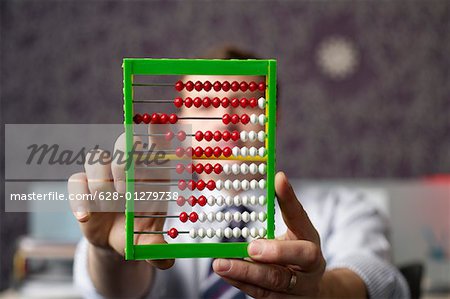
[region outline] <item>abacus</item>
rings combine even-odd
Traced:
[[[264,207],[264,212],[236,212],[220,211],[216,213],[185,211],[175,215],[144,215],[136,213],[133,196],[126,196],[126,233],[125,256],[127,260],[207,257],[216,258],[247,258],[247,242],[195,242],[195,239],[217,237],[227,239],[244,237],[273,239],[275,227],[274,220],[274,201],[276,106],[276,60],[147,59],[125,58],[123,64],[124,119],[126,139],[126,159],[134,161],[136,153],[133,143],[134,136],[138,135],[135,130],[138,124],[159,124],[168,128],[164,133],[155,134],[167,140],[183,141],[188,138],[211,143],[209,147],[180,147],[167,149],[167,159],[176,163],[164,167],[176,174],[191,173],[205,173],[212,178],[205,180],[182,179],[158,184],[165,184],[188,194],[168,200],[166,204],[189,208],[195,206],[200,207],[217,205],[221,206],[258,205]],[[226,114],[204,117],[184,117],[176,113],[168,114],[150,110],[152,103],[169,104],[178,111],[184,107],[207,109],[233,107],[258,109],[258,114]],[[172,218],[179,220],[176,226],[162,231],[135,231],[135,219],[140,217],[157,218]],[[186,123],[205,120],[204,119],[220,121],[224,129],[213,132],[206,129],[194,132],[176,131],[168,129],[178,123]],[[177,94],[175,99],[146,100],[136,96],[135,90],[145,88],[151,92],[152,87],[168,87]],[[186,75],[233,76],[261,77],[260,81],[200,81],[192,82],[178,78]],[[202,90],[211,93],[218,92],[264,94],[259,97],[188,97],[182,97],[181,92],[188,93]],[[161,234],[172,242],[165,244],[135,244],[135,236],[140,234]],[[206,225],[214,222],[231,221],[249,223],[256,222],[264,227],[214,229]],[[138,183],[135,179],[136,166],[131,162],[126,169],[126,194],[133,194]],[[252,146],[214,146],[214,142],[259,142],[263,145],[259,148]],[[164,77],[168,82],[135,83],[136,76]],[[227,128],[239,123],[242,125],[251,124],[261,127],[256,131],[244,130],[240,132]],[[258,175],[264,178],[238,180],[231,177],[238,174]],[[185,222],[198,222],[205,226],[199,228],[183,229]],[[193,240],[187,243],[178,243],[177,239],[182,234]],[[136,104],[146,104],[145,112],[135,111]],[[214,190],[214,195],[206,196],[201,193]],[[221,193],[229,190],[235,192],[233,196]],[[183,163],[185,158],[192,159],[192,163]],[[192,195],[194,190],[201,192],[199,196]],[[212,159],[214,163],[203,163]],[[255,192],[248,195],[241,195],[249,192]]]

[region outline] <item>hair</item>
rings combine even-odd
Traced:
[[[252,52],[248,51],[229,45],[226,45],[218,47],[212,48],[205,52],[200,58],[211,59],[260,59],[257,55]]]

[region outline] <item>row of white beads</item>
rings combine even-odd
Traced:
[[[265,189],[266,187],[266,181],[265,179],[261,179],[258,181],[254,179],[250,181],[246,180],[245,179],[241,181],[237,179],[233,181],[229,180],[221,181],[223,180],[217,180],[216,183],[216,189],[219,190],[225,189],[226,190],[233,190],[237,191],[241,190],[241,189],[245,191],[250,189],[253,190],[257,189],[257,188],[261,189]]]
[[[264,125],[266,121],[266,116],[263,114],[258,115],[254,114],[251,114],[250,117],[250,123],[255,124]]]
[[[258,156],[263,157],[266,155],[266,151],[265,147],[261,147],[257,149],[256,147],[249,147],[251,148],[245,147],[240,148],[236,146],[232,148],[232,154],[237,157],[238,156],[246,157],[249,156],[253,157]]]
[[[250,196],[245,195],[241,196],[237,195],[233,197],[229,196],[224,197],[220,195],[216,197],[211,195],[207,199],[207,201],[208,205],[212,206],[216,204],[219,206],[225,205],[229,206],[236,205],[234,206],[247,205],[254,205],[258,204],[261,205],[265,205],[267,201],[266,196],[262,195],[258,197],[254,195]]]
[[[264,131],[258,131],[260,132],[252,131],[241,131],[240,134],[240,139],[245,142],[248,141],[252,141],[252,142],[257,140],[264,143],[266,135]]]
[[[254,175],[255,174],[265,174],[266,172],[266,164],[262,163],[258,165],[254,163],[249,164],[243,163],[241,164],[224,164],[223,167],[223,172],[228,175],[231,174],[247,174],[249,173]]]
[[[228,222],[233,221],[238,222],[242,221],[246,223],[250,221],[254,222],[258,220],[262,222],[266,221],[267,215],[265,212],[260,212],[258,213],[254,211],[250,213],[246,211],[242,212],[243,213],[237,212],[222,212],[210,212],[208,213],[202,212],[198,214],[198,218],[201,223],[206,221],[213,222],[215,221],[220,222],[224,221],[224,220]]]
[[[212,238],[216,236],[219,238],[224,238],[222,237],[230,238],[234,237],[235,238],[243,237],[246,238],[250,236],[254,238],[261,237],[265,237],[267,232],[265,228],[260,228],[258,229],[254,227],[250,229],[246,227],[241,229],[237,227],[233,228],[228,227],[224,229],[220,228],[219,229],[207,228],[209,229],[201,228],[197,228],[199,229],[194,228],[190,229],[189,234],[190,238],[194,238],[198,237],[203,238],[205,237]]]

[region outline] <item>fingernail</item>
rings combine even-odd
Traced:
[[[215,272],[227,272],[231,267],[231,263],[229,260],[225,259],[216,259],[214,262],[214,266]]]
[[[78,221],[82,221],[86,219],[88,216],[88,212],[84,211],[78,211],[74,213],[76,218],[77,218]]]
[[[256,240],[252,242],[251,242],[248,248],[248,252],[250,256],[255,257],[261,255],[264,248],[264,246],[263,241]]]

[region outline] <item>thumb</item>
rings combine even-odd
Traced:
[[[289,230],[299,239],[307,240],[315,242],[319,240],[318,235],[307,214],[300,202],[297,198],[291,185],[288,180],[286,174],[282,172],[278,172],[275,177],[275,190],[280,208],[281,210],[283,219]]]

